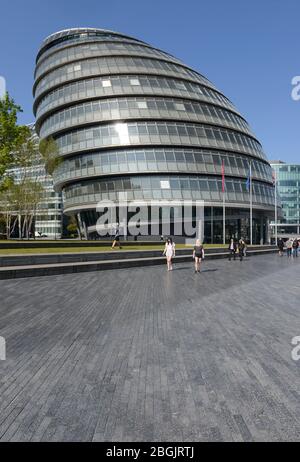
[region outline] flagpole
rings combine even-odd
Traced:
[[[252,247],[253,243],[253,209],[252,190],[252,164],[250,161],[250,168],[249,172],[250,176],[250,213],[250,244]]]
[[[223,195],[223,243],[225,246],[226,242],[226,214],[225,197],[225,190],[224,188]]]
[[[224,159],[222,162],[222,182],[223,200],[223,243],[225,246],[226,242],[226,213],[225,194],[225,170]]]
[[[277,211],[277,173],[275,169],[274,168],[274,172],[275,190],[275,245],[277,245],[278,239],[278,233],[277,222],[278,218]]]

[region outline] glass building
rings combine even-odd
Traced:
[[[281,161],[271,161],[271,167],[275,170],[276,174],[277,190],[280,197],[282,210],[282,218],[278,224],[278,233],[286,237],[293,234],[300,235],[300,165],[294,164],[287,164]]]
[[[103,200],[117,201],[125,192],[127,201],[173,201],[170,234],[175,234],[174,226],[184,200],[205,201],[205,220],[204,233],[206,242],[220,242],[222,238],[222,162],[225,168],[226,210],[226,238],[242,236],[248,239],[250,234],[249,204],[251,198],[246,186],[250,163],[252,167],[253,203],[253,240],[257,243],[268,242],[269,221],[274,217],[274,191],[271,168],[261,146],[246,121],[229,100],[205,77],[169,54],[137,39],[116,32],[91,28],[77,28],[58,32],[45,39],[37,55],[33,93],[37,133],[42,138],[53,137],[57,142],[63,161],[55,172],[55,187],[63,192],[64,213],[76,215],[81,228],[89,236],[93,235],[100,212],[96,211],[97,204]],[[164,210],[159,210],[158,218],[159,224]],[[142,231],[149,235],[149,226]],[[197,219],[191,211],[191,219]]]

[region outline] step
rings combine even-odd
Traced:
[[[24,254],[0,255],[0,267],[37,265],[61,263],[91,262],[107,260],[132,259],[141,258],[158,257],[162,255],[163,247],[158,250],[150,249],[152,250],[133,250],[119,249],[112,251],[74,252],[70,253],[68,252],[32,254]],[[191,246],[190,248],[181,248],[176,250],[176,255],[187,255],[191,256],[193,250]],[[205,250],[206,255],[214,253],[224,253],[228,249],[220,248],[209,248]],[[254,246],[250,248],[253,250],[259,249],[262,247]],[[263,249],[273,248],[275,247],[264,246]]]
[[[8,279],[32,277],[45,276],[86,272],[98,271],[136,267],[140,267],[165,264],[166,260],[163,256],[150,257],[122,259],[99,260],[84,262],[70,262],[27,265],[0,267],[0,279]],[[273,253],[277,251],[275,248],[268,248],[264,249],[260,249],[250,250],[247,252],[248,256]],[[228,251],[223,252],[214,252],[206,254],[206,259],[228,258]],[[177,255],[174,259],[174,263],[188,262],[192,262],[191,252],[187,255]]]

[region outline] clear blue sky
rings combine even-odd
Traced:
[[[35,56],[42,40],[52,32],[71,27],[96,27],[110,29],[132,35],[169,52],[205,75],[232,100],[251,125],[270,159],[280,159],[291,162],[300,162],[299,137],[300,101],[296,102],[291,98],[291,80],[293,76],[300,75],[299,36],[300,0],[209,0],[83,0],[14,0],[1,3],[0,51],[0,74],[6,78],[8,90],[25,111],[20,118],[21,124],[34,121],[32,110],[32,87]]]

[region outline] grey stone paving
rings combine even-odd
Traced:
[[[167,273],[165,267],[156,267],[1,281],[0,333],[7,341],[7,361],[0,361],[0,440],[5,441],[164,441],[203,441],[300,440],[300,363],[291,360],[291,339],[300,334],[299,304],[300,296],[300,259],[292,261],[272,255],[253,257],[241,263],[218,260],[205,262],[201,275],[193,273],[192,263],[177,264],[172,273]]]

